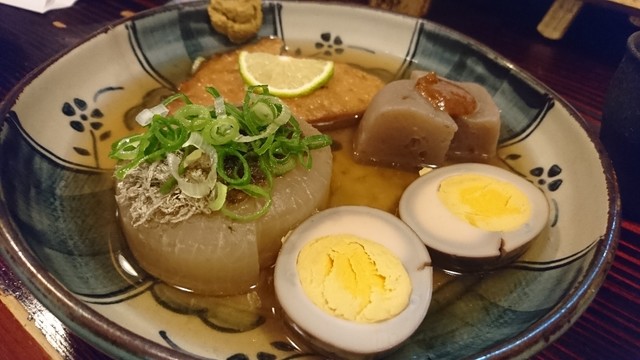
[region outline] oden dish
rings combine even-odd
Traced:
[[[116,208],[108,144],[130,131],[123,119],[128,109],[153,106],[159,101],[146,102],[148,93],[177,88],[191,71],[193,59],[224,53],[236,47],[210,27],[205,5],[196,1],[158,9],[123,19],[88,38],[76,48],[51,60],[26,80],[0,105],[4,121],[0,133],[2,252],[5,261],[35,294],[62,322],[91,344],[115,358],[192,359],[266,356],[280,358],[319,356],[317,351],[292,345],[280,318],[271,314],[250,331],[235,333],[223,332],[211,325],[205,312],[210,303],[199,297],[197,309],[170,308],[156,299],[161,282],[144,274],[126,248]],[[424,324],[388,358],[477,358],[529,357],[563,332],[586,307],[606,274],[618,226],[617,191],[605,156],[579,115],[545,86],[481,44],[434,23],[369,9],[322,2],[262,1],[264,20],[260,35],[280,37],[291,50],[337,61],[348,60],[372,73],[397,74],[407,78],[413,68],[428,69],[457,82],[476,81],[486,88],[501,110],[501,129],[496,163],[523,176],[543,190],[551,206],[549,231],[506,271],[450,277],[434,266],[435,290]],[[332,176],[329,204],[363,204],[395,212],[399,193],[419,175],[390,168],[373,168],[347,161],[332,164],[339,177]],[[346,149],[353,129],[330,132]],[[263,297],[263,313],[272,314],[274,304]],[[335,145],[333,159],[344,160],[344,153]],[[93,152],[91,135],[95,134],[98,153]],[[338,199],[333,196],[347,193],[352,197]]]
[[[253,43],[204,61],[191,79],[180,85],[183,91],[170,96],[159,105],[142,111],[136,118],[146,131],[120,140],[113,145],[112,156],[121,162],[116,170],[118,203],[122,225],[131,252],[142,268],[167,285],[196,296],[226,296],[250,293],[258,299],[245,312],[250,321],[230,309],[226,328],[246,332],[261,323],[260,278],[268,277],[274,261],[273,286],[287,322],[306,344],[332,357],[379,357],[396,349],[413,334],[425,317],[431,301],[433,274],[428,248],[434,251],[439,268],[461,271],[484,271],[515,261],[546,224],[548,206],[543,194],[517,175],[488,164],[447,165],[447,160],[494,161],[500,124],[499,110],[488,92],[479,84],[454,82],[431,72],[413,72],[410,79],[394,80],[377,90],[380,79],[348,64],[273,54],[282,44],[278,39],[262,38]],[[420,166],[439,167],[400,190],[399,217],[364,204],[331,207],[331,185],[339,182],[344,170],[333,171],[332,138],[312,126],[326,127],[328,121],[339,124],[329,127],[354,130],[353,139],[340,137],[337,147],[348,151],[347,158],[364,163],[364,172],[386,167],[415,176]],[[340,100],[353,90],[355,100]],[[357,126],[349,126],[360,114],[364,115]],[[271,88],[284,95],[281,99],[270,93]],[[455,260],[451,266],[442,260],[449,256]],[[309,77],[308,84],[296,79]]]

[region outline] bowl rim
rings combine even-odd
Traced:
[[[468,46],[475,48],[501,66],[509,68],[528,83],[541,88],[564,106],[572,119],[578,123],[596,149],[605,177],[608,196],[608,216],[605,235],[597,243],[593,250],[594,256],[589,263],[587,272],[578,281],[577,285],[562,298],[547,314],[530,325],[520,333],[502,342],[492,345],[472,356],[476,358],[494,358],[531,356],[562,335],[580,316],[586,309],[603,283],[614,258],[620,230],[621,213],[619,192],[615,172],[606,151],[593,130],[582,116],[566,101],[546,85],[492,49],[467,35],[422,17],[419,22],[428,24],[432,29],[462,41]],[[168,359],[183,358],[202,359],[196,355],[185,353],[158,343],[126,329],[91,308],[84,302],[76,297],[43,268],[12,221],[5,201],[0,197],[0,252],[7,265],[41,303],[75,334],[99,350],[112,356],[125,357],[151,356],[156,359]],[[24,89],[53,64],[78,47],[115,28],[129,22],[181,8],[202,8],[209,1],[199,0],[159,6],[139,12],[130,17],[119,19],[86,36],[74,45],[63,50],[27,74],[7,95],[0,103],[0,128],[4,125],[8,114]],[[364,8],[372,12],[391,12],[360,4],[319,1],[315,0],[307,3],[323,4],[335,6]],[[286,3],[286,0],[265,0],[264,4]],[[409,17],[400,13],[395,16]]]

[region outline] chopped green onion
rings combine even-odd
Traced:
[[[165,195],[171,193],[171,192],[178,184],[177,180],[173,177],[170,177],[161,185],[159,190],[161,194]]]
[[[143,163],[166,160],[169,165],[171,175],[165,183],[161,184],[159,189],[162,194],[169,194],[177,187],[186,195],[193,197],[208,197],[209,208],[238,221],[252,221],[266,214],[270,207],[273,178],[287,173],[299,165],[310,169],[312,162],[311,151],[331,145],[331,139],[325,135],[304,136],[296,120],[287,106],[279,99],[269,94],[268,86],[255,86],[248,89],[241,108],[227,103],[215,88],[207,87],[206,91],[214,98],[212,107],[195,104],[184,94],[178,93],[167,98],[159,106],[143,110],[140,115],[140,123],[145,131],[122,139],[112,144],[110,157],[119,161],[115,176],[121,180],[130,171]],[[248,214],[235,214],[226,205],[227,192],[231,189],[242,192],[261,201],[261,208]],[[201,170],[208,171],[205,179],[198,181],[188,177],[191,167],[205,166],[210,163],[210,168]],[[166,106],[176,101],[184,103],[172,113],[167,112]],[[199,162],[206,153],[209,162]]]
[[[224,205],[226,201],[227,191],[228,193],[228,187],[221,182],[217,182],[215,188],[214,197],[209,203],[209,208],[214,211],[219,211]]]
[[[261,217],[266,214],[271,206],[272,200],[270,192],[259,186],[253,184],[249,184],[242,187],[231,187],[241,190],[251,196],[258,199],[262,198],[264,201],[261,208],[252,213],[242,214],[237,213],[230,210],[226,207],[222,207],[220,210],[224,215],[234,220],[246,222],[255,220]]]
[[[191,100],[184,94],[182,93],[177,93],[172,95],[165,99],[162,103],[166,106],[173,102],[177,100],[181,100],[182,101],[186,104],[192,104]]]
[[[190,153],[185,156],[182,163],[183,168],[188,166],[196,162],[203,155],[203,151],[200,149],[196,149]],[[179,169],[179,174],[180,172],[180,167]]]
[[[132,160],[137,156],[141,142],[142,135],[135,135],[128,138],[121,139],[120,141],[114,143],[112,147],[112,153],[117,153],[119,159],[124,160]]]
[[[209,143],[213,145],[223,145],[236,139],[240,134],[240,126],[237,120],[230,116],[226,115],[219,117],[212,121],[209,121],[203,130],[203,138]]]
[[[250,183],[251,177],[251,169],[248,161],[244,155],[238,150],[231,148],[221,148],[218,153],[219,159],[217,169],[218,174],[228,185],[245,185]]]
[[[186,128],[190,131],[197,131],[201,130],[210,122],[211,118],[210,112],[205,106],[193,104],[187,104],[178,110],[174,113],[174,117],[180,122],[180,124]]]
[[[252,107],[252,111],[255,117],[256,123],[260,125],[267,125],[274,121],[274,113],[273,109],[268,102],[259,101]]]
[[[149,109],[145,109],[140,112],[135,118],[136,122],[140,124],[141,126],[145,126],[149,124],[152,120],[154,115],[166,116],[169,111],[167,107],[163,104],[159,104]]]
[[[214,110],[217,118],[226,115],[225,103],[223,98],[220,94],[215,88],[211,87],[206,87],[206,91],[213,96],[214,100]]]
[[[188,165],[186,159],[190,155],[186,155],[182,160],[174,153],[168,153],[167,160],[172,176],[176,179],[178,186],[182,192],[189,196],[196,198],[202,197],[208,195],[214,187],[217,181],[217,168],[218,156],[216,150],[209,144],[204,141],[201,134],[197,132],[192,132],[188,140],[184,143],[183,147],[194,146],[208,156],[211,163],[211,167],[209,172],[204,180],[199,182],[195,181],[190,181],[183,177],[179,170],[181,164],[186,168]]]
[[[312,150],[317,149],[332,145],[331,144],[331,139],[326,136],[322,135],[312,135],[302,139],[302,144]]]

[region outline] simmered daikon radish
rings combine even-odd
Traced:
[[[118,177],[116,195],[123,227],[129,247],[141,267],[154,276],[170,285],[209,295],[228,295],[246,292],[258,282],[260,269],[273,264],[281,245],[281,239],[293,228],[315,212],[325,207],[328,198],[332,166],[330,139],[305,122],[298,122],[278,99],[267,95],[250,93],[242,110],[224,102],[214,90],[210,90],[216,101],[215,109],[189,103],[171,115],[157,109],[150,111],[161,113],[142,120],[149,128],[142,136],[134,135],[115,144],[112,155],[124,161],[116,173]],[[247,128],[229,137],[227,131],[234,119]],[[220,128],[206,135],[207,124],[218,124]],[[167,153],[152,161],[147,160],[167,148]],[[161,144],[150,150],[137,148]],[[184,140],[183,130],[189,133],[188,140]],[[229,138],[222,145],[219,136]]]

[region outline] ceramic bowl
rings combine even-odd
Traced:
[[[194,60],[235,47],[210,26],[204,1],[155,9],[118,22],[50,61],[17,87],[2,105],[0,137],[1,245],[3,259],[46,307],[73,331],[104,352],[118,358],[281,359],[316,356],[291,344],[281,322],[268,317],[247,331],[229,332],[212,322],[211,303],[203,300],[196,309],[183,307],[178,297],[167,302],[166,286],[144,275],[129,255],[117,221],[109,147],[114,140],[132,131],[131,114],[158,101],[158,96],[188,77]],[[435,289],[429,312],[420,329],[390,358],[453,359],[468,357],[498,358],[529,357],[559,336],[581,315],[602,283],[614,254],[619,216],[617,189],[608,159],[576,111],[544,85],[481,44],[435,23],[363,7],[323,3],[264,1],[264,22],[258,36],[280,36],[289,48],[304,55],[325,57],[338,61],[346,59],[373,72],[394,77],[407,76],[412,69],[429,69],[454,80],[478,82],[487,88],[503,112],[498,155],[504,165],[537,185],[549,199],[552,214],[548,228],[523,256],[507,268],[490,273],[453,277]]]

